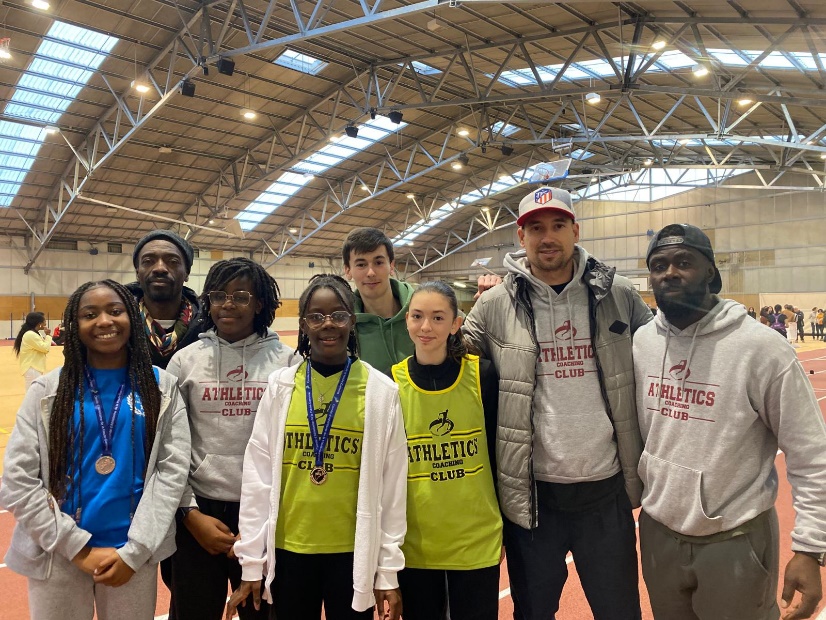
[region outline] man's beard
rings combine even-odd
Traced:
[[[701,289],[689,290],[684,290],[679,297],[668,297],[654,289],[654,296],[657,303],[658,311],[662,311],[670,323],[689,317],[702,309],[706,294],[705,288]]]

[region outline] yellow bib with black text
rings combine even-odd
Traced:
[[[311,435],[309,430],[305,392],[306,362],[297,371],[286,422],[284,451],[282,463],[281,498],[275,533],[275,546],[292,552],[309,554],[354,552],[356,514],[364,421],[367,368],[358,360],[353,363],[336,412],[325,449],[323,467],[327,475],[325,482],[319,486],[313,483],[309,474],[315,465]],[[319,436],[322,431],[330,401],[341,376],[340,372],[325,378],[313,370],[312,381],[316,420]],[[320,403],[322,394],[326,403]]]
[[[438,391],[426,391],[414,384],[408,373],[408,358],[392,367],[393,377],[399,387],[408,445],[407,532],[402,549],[407,567],[423,569],[468,570],[493,566],[499,562],[502,539],[502,522],[490,466],[480,385],[479,360],[477,356],[467,356],[462,362],[458,378],[450,388]]]

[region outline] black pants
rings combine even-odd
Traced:
[[[184,525],[180,524],[177,529],[176,538],[177,550],[172,557],[172,582],[169,620],[221,620],[226,605],[228,581],[234,591],[241,583],[241,568],[237,560],[229,559],[225,554],[213,555],[204,550]],[[199,509],[202,513],[220,520],[234,533],[238,533],[238,521],[239,503],[196,497]],[[269,614],[269,604],[262,600],[260,610],[256,612],[250,595],[245,606],[238,606],[238,613],[241,620],[265,620]]]
[[[404,620],[440,620],[447,617],[448,608],[450,620],[498,620],[499,586],[499,564],[491,567],[472,570],[439,570],[406,568],[399,573],[399,583],[402,595]]]
[[[274,579],[271,588],[273,602],[270,620],[320,620],[323,601],[326,620],[372,620],[374,612],[373,608],[360,612],[352,610],[353,588],[353,553],[319,554],[300,554],[277,548]]]
[[[543,483],[538,483],[539,527],[533,530],[526,530],[504,519],[504,533],[515,620],[547,620],[555,618],[561,593],[568,574],[566,554],[571,551],[582,586],[595,620],[639,620],[641,615],[635,526],[630,503],[624,489],[592,509],[568,513],[548,506],[549,494],[543,492]]]

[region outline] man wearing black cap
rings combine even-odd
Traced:
[[[517,234],[523,250],[505,256],[508,273],[502,283],[483,293],[467,317],[462,333],[494,363],[500,377],[497,440],[498,487],[515,615],[518,620],[544,620],[555,617],[568,572],[566,556],[570,551],[595,620],[638,620],[640,616],[635,526],[631,507],[638,505],[641,489],[637,466],[642,447],[635,408],[631,340],[633,333],[653,317],[632,284],[579,246],[579,227],[568,191],[544,187],[533,190],[520,202]]]
[[[136,270],[137,282],[126,285],[138,300],[145,329],[150,341],[150,348],[153,364],[165,369],[173,354],[178,350],[196,341],[202,330],[203,320],[197,296],[194,291],[184,286],[192,266],[194,251],[189,243],[173,232],[166,230],[155,230],[146,235],[136,244],[133,254],[133,263]]]
[[[774,507],[779,483],[774,465],[778,447],[783,450],[797,518],[791,535],[794,554],[785,571],[781,603],[787,620],[811,617],[821,597],[820,571],[826,550],[826,427],[809,381],[794,352],[775,332],[750,319],[740,303],[716,297],[723,285],[710,240],[699,228],[685,224],[667,226],[651,239],[646,258],[653,292],[660,311],[653,322],[636,332],[633,344],[638,414],[645,447],[638,469],[644,485],[640,523],[642,568],[656,620],[776,620],[780,615],[776,599],[779,566],[778,522]],[[796,590],[802,596],[792,605]]]

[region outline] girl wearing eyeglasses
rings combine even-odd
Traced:
[[[402,615],[397,576],[405,562],[400,548],[405,535],[407,449],[397,389],[389,378],[357,358],[353,294],[347,282],[337,276],[324,275],[313,278],[299,300],[299,351],[306,359],[300,366],[283,369],[271,375],[245,456],[241,496],[240,539],[234,546],[243,570],[242,585],[233,594],[227,606],[226,620],[252,595],[258,608],[262,580],[265,600],[272,601],[276,619],[319,620],[323,603],[327,619],[372,619],[375,603],[380,617],[396,620]]]
[[[243,457],[262,395],[266,389],[268,374],[289,364],[292,353],[269,328],[280,304],[278,284],[261,266],[245,257],[216,262],[208,273],[200,300],[206,316],[205,329],[198,342],[178,351],[170,361],[167,371],[178,377],[178,384],[187,406],[193,439],[189,480],[178,511],[177,550],[172,559],[171,603],[170,620],[220,620],[226,600],[227,582],[235,589],[241,582],[241,568],[231,549],[238,536],[238,519]],[[267,605],[257,611],[252,604],[241,608],[241,619],[268,618]]]

